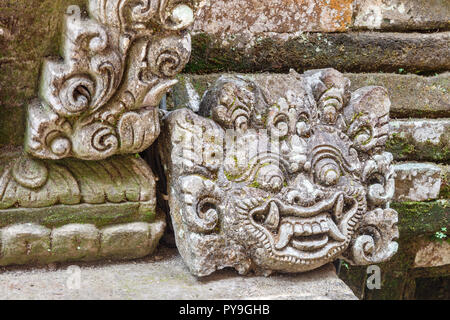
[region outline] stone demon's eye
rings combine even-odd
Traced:
[[[269,191],[273,191],[275,192],[281,190],[284,180],[283,173],[277,165],[271,164],[266,164],[261,167],[258,171],[256,176],[254,184],[259,188]]]
[[[328,186],[336,185],[340,179],[341,173],[340,165],[334,159],[330,158],[324,158],[319,161],[315,164],[314,171],[315,176],[316,180],[323,185]]]

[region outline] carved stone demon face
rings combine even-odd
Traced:
[[[335,70],[327,69],[308,73],[302,76],[293,72],[288,76],[260,76],[252,81],[241,78],[222,78],[205,94],[200,109],[200,116],[186,109],[173,112],[164,121],[164,134],[159,145],[170,183],[169,200],[178,248],[194,275],[206,275],[217,269],[230,266],[244,274],[251,269],[266,273],[273,271],[296,272],[314,269],[343,255],[351,262],[366,263],[387,259],[396,251],[396,243],[390,240],[398,234],[395,228],[396,212],[386,208],[387,201],[393,196],[393,173],[390,167],[391,155],[382,151],[387,135],[390,103],[383,88],[371,87],[360,89],[352,95],[348,92],[349,81]],[[370,225],[366,225],[364,217],[371,217],[370,212],[378,213]]]

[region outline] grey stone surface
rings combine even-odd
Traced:
[[[258,300],[293,299],[318,300],[355,300],[356,298],[350,289],[337,277],[333,266],[329,264],[311,272],[292,275],[278,274],[267,277],[250,275],[243,277],[230,270],[224,270],[206,278],[199,279],[190,274],[182,259],[175,249],[162,248],[153,257],[135,261],[97,264],[87,263],[78,264],[80,269],[68,265],[54,266],[38,269],[6,268],[0,269],[0,299],[53,299],[57,300],[68,299],[161,299],[165,300],[180,299],[206,300],[221,299],[254,299]],[[77,288],[78,278],[80,286]]]
[[[51,235],[52,251],[55,261],[71,261],[94,260],[98,254],[98,249],[100,246],[100,232],[94,225],[86,224],[69,224],[58,228],[53,229]]]
[[[439,266],[450,265],[450,242],[443,240],[445,241],[422,241],[416,254],[413,267],[418,268],[438,267]]]
[[[1,231],[1,246],[0,265],[17,264],[37,263],[40,261],[47,261],[50,255],[51,248],[50,239],[50,230],[44,227],[27,223],[25,224],[15,225],[4,228]]]
[[[450,2],[445,0],[356,0],[354,8],[354,17],[352,29],[390,30],[402,31],[407,30],[415,30],[450,29],[450,22],[448,18],[450,15]]]
[[[395,183],[395,189],[394,200],[399,201],[424,201],[438,199],[439,197],[441,186],[441,168],[435,164],[429,163],[403,163],[394,165],[394,170],[396,174]]]
[[[418,160],[433,161],[443,163],[450,161],[450,119],[445,118],[443,119],[400,119],[390,122],[390,133],[389,148],[397,160]]]
[[[10,226],[0,229],[1,239],[0,266],[29,264],[34,265],[41,265],[54,262],[81,261],[88,261],[106,259],[122,260],[140,258],[153,253],[163,233],[166,224],[164,215],[160,213],[152,223],[139,222],[124,224],[119,224],[101,229],[89,224],[69,224],[52,230],[36,224],[29,223]]]
[[[427,33],[411,32],[407,33],[393,32],[357,32],[335,33],[264,34],[255,38],[242,35],[214,36],[206,34],[197,34],[192,37],[192,56],[184,72],[199,74],[229,72],[286,72],[294,66],[299,73],[309,69],[332,67],[342,72],[405,72],[409,73],[424,72],[444,72],[450,70],[450,62],[448,58],[450,54],[450,31]]]
[[[175,110],[165,116],[158,147],[167,176],[168,186],[167,190],[177,246],[193,274],[203,277],[225,267],[233,267],[243,274],[253,270],[266,274],[273,271],[294,272],[313,270],[342,256],[354,264],[372,264],[387,260],[397,251],[397,213],[386,205],[394,195],[394,172],[392,166],[392,155],[384,150],[389,131],[389,98],[384,88],[375,86],[363,87],[353,92],[349,90],[350,80],[332,68],[307,71],[303,76],[292,70],[289,75],[266,74],[256,77],[225,76],[218,79],[215,85],[204,94],[197,114],[188,109]]]
[[[129,224],[107,227],[101,230],[101,236],[100,255],[106,258],[135,258],[144,256],[149,254],[151,248],[148,244],[150,237],[149,225],[146,223],[141,223],[137,222]]]

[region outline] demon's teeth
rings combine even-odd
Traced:
[[[280,218],[279,214],[279,210],[277,205],[275,202],[271,202],[270,205],[269,213],[265,221],[265,224],[269,227],[273,229],[277,227],[279,223]]]
[[[340,195],[336,203],[334,212],[336,219],[340,219],[342,215],[344,206],[344,196],[342,195]]]
[[[287,246],[292,237],[294,232],[294,228],[292,224],[288,223],[285,223],[281,225],[279,235],[278,241],[275,244],[275,248],[279,250],[280,250]]]
[[[338,228],[329,216],[328,221],[328,225],[329,229],[328,233],[330,236],[332,238],[338,241],[345,241],[345,237]]]
[[[303,226],[303,233],[305,236],[313,234],[312,233],[312,228],[310,224],[306,223]]]

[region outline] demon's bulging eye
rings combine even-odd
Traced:
[[[341,172],[340,165],[334,159],[330,158],[325,158],[318,161],[315,165],[314,172],[316,180],[323,185],[328,186],[336,185],[338,183],[341,176]]]

